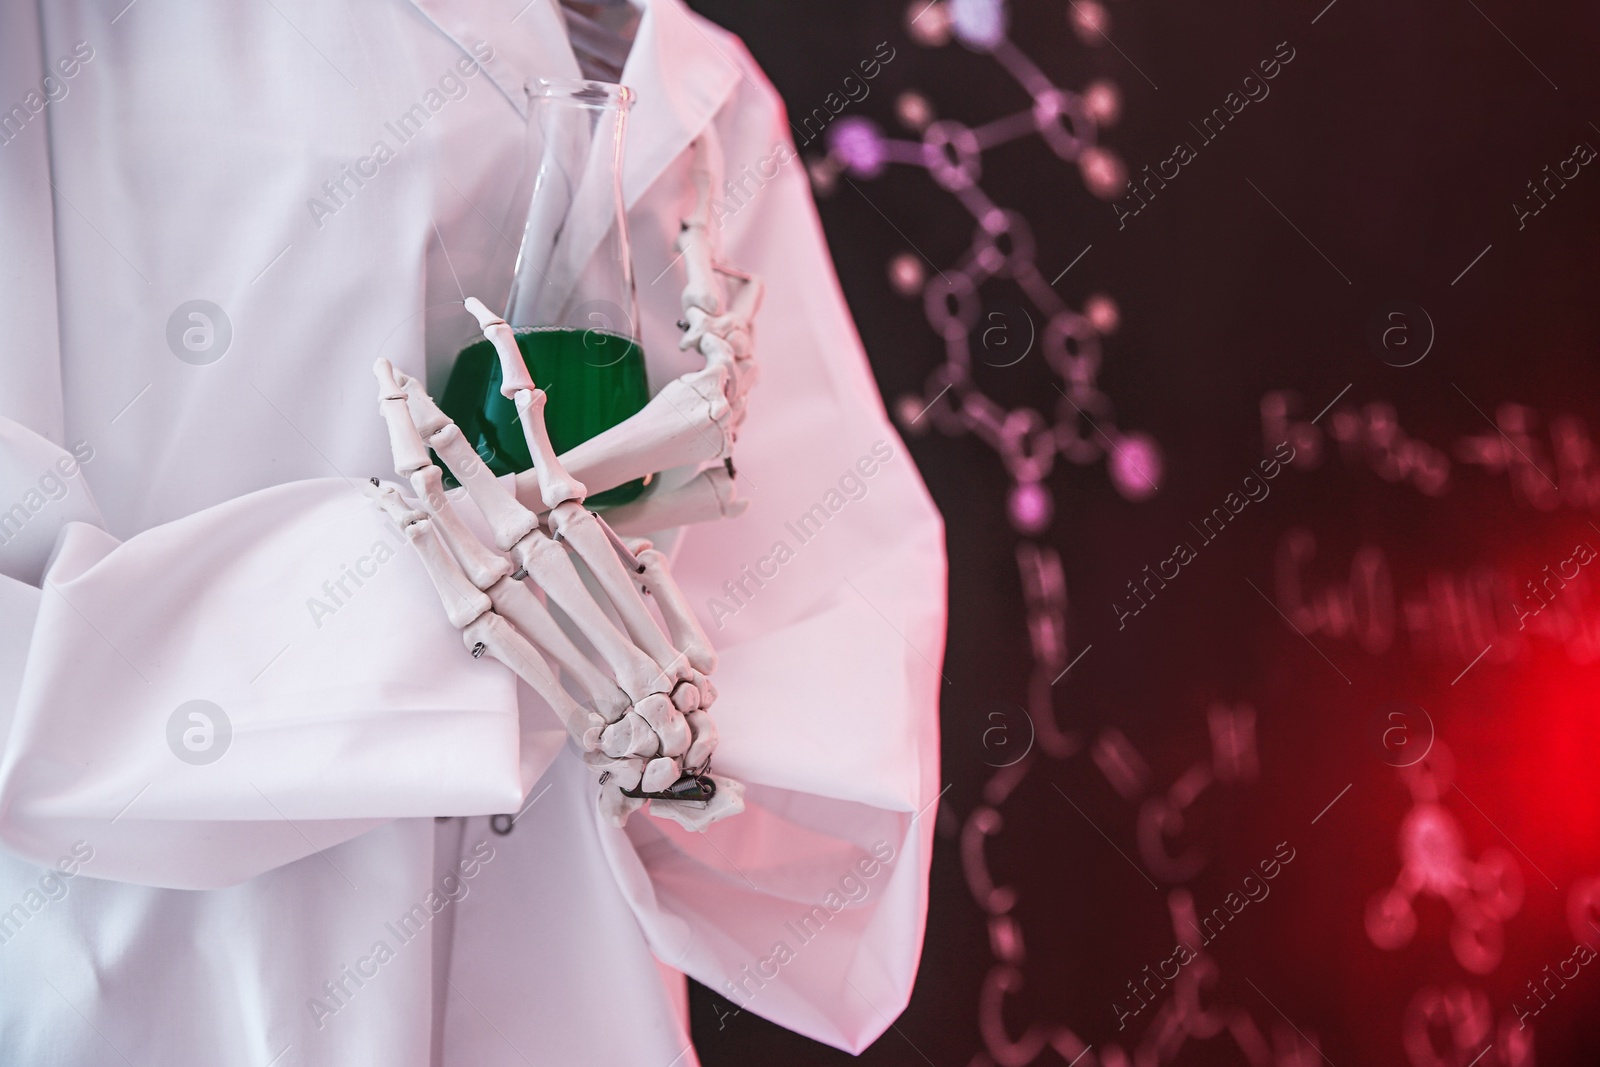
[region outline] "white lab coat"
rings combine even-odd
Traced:
[[[636,89],[624,181],[653,386],[694,366],[673,344],[682,274],[669,246],[687,202],[688,141],[712,123],[743,191],[724,203],[725,257],[767,279],[756,335],[763,371],[736,454],[748,514],[687,531],[674,569],[719,647],[718,770],[748,783],[748,811],[698,836],[644,815],[618,831],[597,819],[591,782],[547,709],[496,663],[468,658],[420,567],[353,486],[391,467],[369,367],[380,354],[439,389],[454,351],[472,332],[462,293],[503,302],[514,252],[508,219],[521,151],[524,79],[577,72],[551,0],[365,0],[227,5],[71,2],[0,5],[0,107],[10,108],[0,160],[0,1060],[16,1064],[455,1065],[690,1063],[681,971],[782,1025],[850,1051],[871,1043],[906,1004],[920,951],[937,774],[936,705],[944,619],[942,527],[883,411],[831,268],[798,160],[772,162],[789,137],[780,103],[739,41],[669,0],[651,0],[622,80]],[[221,306],[232,334],[222,358],[201,366],[176,357],[168,320],[191,299]],[[194,699],[221,708],[232,736],[216,762],[195,765],[174,755],[173,712]],[[508,837],[491,833],[487,816],[529,805]],[[820,505],[824,526],[798,537],[793,522]]]

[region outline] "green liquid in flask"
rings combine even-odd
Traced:
[[[559,455],[635,414],[650,400],[643,350],[631,338],[603,331],[558,327],[515,328],[515,339],[534,382],[547,393],[545,420],[553,448]],[[493,344],[484,338],[464,348],[458,355],[440,401],[441,408],[457,425],[494,474],[501,475],[529,470],[533,466],[513,401],[501,394],[502,373]],[[649,479],[644,477],[587,497],[587,505],[600,508],[627,503],[640,497]]]

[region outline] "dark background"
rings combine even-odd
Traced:
[[[1128,0],[1110,5],[1112,46],[1088,47],[1071,32],[1068,2],[1011,3],[1009,37],[1061,88],[1109,78],[1122,90],[1122,117],[1100,137],[1135,173],[1159,160],[1283,41],[1296,50],[1264,101],[1253,103],[1126,227],[1037,136],[984,153],[982,189],[1031,223],[1045,279],[1092,246],[1055,289],[1075,309],[1093,292],[1109,292],[1123,313],[1099,374],[1121,428],[1149,434],[1166,457],[1160,493],[1137,504],[1114,491],[1104,464],[1057,463],[1047,480],[1056,515],[1035,539],[1012,530],[1005,508],[1013,483],[993,451],[971,435],[908,432],[906,440],[948,524],[951,617],[942,710],[944,780],[922,971],[908,1011],[861,1059],[869,1064],[1067,1063],[1068,1029],[1109,1066],[1146,1039],[1148,1062],[1376,1065],[1600,1063],[1600,959],[1586,966],[1531,1020],[1531,1055],[1495,1036],[1573,945],[1596,910],[1582,895],[1600,871],[1599,702],[1600,600],[1586,574],[1558,593],[1539,633],[1520,632],[1509,598],[1585,540],[1600,548],[1600,472],[1555,459],[1551,421],[1567,415],[1600,440],[1596,302],[1600,159],[1588,165],[1520,230],[1512,204],[1581,142],[1600,147],[1600,14],[1586,4],[1514,5],[1498,0],[1165,4]],[[854,113],[905,140],[894,99],[913,88],[943,117],[974,125],[1026,108],[1029,99],[989,54],[912,43],[905,6],[826,0],[695,0],[695,8],[742,36],[797,117],[812,110],[883,40],[897,50]],[[920,305],[890,287],[888,261],[913,247],[944,268],[968,248],[973,219],[918,166],[896,166],[817,199],[838,270],[886,401],[919,394],[946,352]],[[1452,907],[1437,896],[1418,897],[1416,935],[1393,952],[1376,948],[1363,922],[1370,897],[1395,883],[1411,793],[1371,737],[1375,714],[1394,699],[1421,705],[1456,764],[1436,817],[1433,869],[1506,853],[1524,888],[1493,970],[1473,974],[1451,949]],[[1150,873],[1139,847],[1139,813],[1193,766],[1213,764],[1206,712],[1215,701],[1255,708],[1258,777],[1209,784],[1166,832],[1167,851],[1195,850],[1199,871],[1183,881],[1204,914],[1286,840],[1296,857],[1208,948],[1194,1031],[1153,1052],[1154,1005],[1118,1031],[1114,1000],[1174,946],[1168,880]],[[1022,954],[1002,964],[958,846],[994,775],[993,711],[1026,707],[1032,660],[1015,551],[1026,540],[1059,550],[1066,575],[1070,655],[1093,647],[1052,692],[1054,717],[1081,747],[1059,758],[1032,750],[981,851],[990,878],[1013,889]],[[1341,397],[1317,428],[1366,424],[1389,403],[1403,432],[1388,448],[1325,446],[1283,474],[1122,631],[1111,607],[1147,564],[1155,564],[1267,454],[1260,403],[1274,389],[1298,393],[1300,421]],[[1353,557],[1382,558],[1397,597],[1438,608],[1457,590],[1480,591],[1457,636],[1436,620],[1369,648],[1349,633],[1295,631],[1279,611],[1296,597],[1275,565],[1298,530],[1315,541],[1299,596],[1349,586]],[[784,1031],[696,986],[692,1009],[696,1045],[705,1064],[845,1064],[847,1056]],[[1424,307],[1437,336],[1420,364],[1390,367],[1367,341],[1368,323],[1403,300]],[[979,367],[977,385],[1001,405],[1055,411],[1054,375],[1036,352],[1010,368]],[[1448,483],[1437,496],[1383,475],[1396,440],[1425,441],[1450,459]],[[1109,728],[1120,732],[1150,768],[1142,794],[1120,796],[1090,754]],[[1499,473],[1461,458],[1476,438],[1495,448],[1512,436],[1519,455]],[[1009,281],[981,288],[985,311],[1030,315]],[[1415,1037],[1425,1006],[1457,998],[1470,1010],[1438,1013]],[[1501,436],[1517,408],[1530,408],[1530,434]],[[1252,1025],[1271,1052],[1240,1045]],[[1293,1054],[1297,1031],[1321,1049]]]

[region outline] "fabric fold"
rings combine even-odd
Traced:
[[[87,835],[101,851],[94,875],[189,888],[230,884],[354,835],[385,819],[515,811],[524,793],[515,680],[502,666],[467,656],[419,562],[401,535],[361,493],[338,479],[290,483],[237,498],[122,541],[83,523],[67,524],[43,581],[0,779],[0,838],[25,855],[52,860],[64,844]]]

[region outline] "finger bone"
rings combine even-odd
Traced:
[[[458,427],[451,423],[437,430],[430,438],[430,442],[485,517],[494,535],[496,546],[503,551],[507,551],[538,526],[538,517],[517,501],[513,494],[503,487],[466,440]]]
[[[514,393],[514,402],[519,416],[519,420],[540,487],[540,497],[547,508],[552,508],[565,501],[582,501],[588,495],[587,487],[566,469],[555,452],[550,440],[544,414],[547,396],[543,390],[525,389]],[[516,362],[522,366],[519,354]]]
[[[431,463],[412,473],[410,481],[420,500],[434,520],[436,531],[476,587],[486,590],[512,572],[510,561],[491,550],[472,533],[443,491],[441,470]]]
[[[709,461],[720,461],[732,453],[731,414],[724,390],[725,369],[708,367],[669,382],[639,412],[562,454],[561,459],[566,468],[581,478],[592,494],[601,492],[632,480],[680,466],[697,466]],[[529,499],[539,499],[538,478],[530,471],[517,477],[519,492]]]
[[[734,480],[721,465],[703,471],[682,486],[648,495],[636,502],[608,509],[606,515],[608,523],[621,534],[644,533],[738,516],[748,508],[748,500],[739,497]]]
[[[379,358],[374,365],[374,374],[378,382],[379,408],[387,426],[391,452],[397,474],[408,479],[414,472],[432,464],[427,448],[411,417],[404,393],[396,378],[393,366],[387,359]]]

